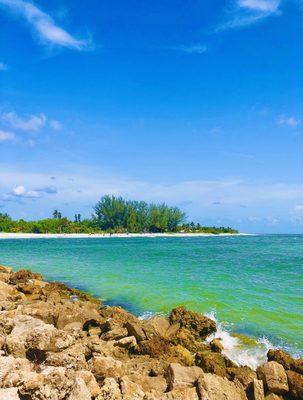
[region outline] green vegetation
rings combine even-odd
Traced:
[[[36,221],[14,220],[6,213],[0,213],[0,232],[45,233],[98,233],[102,232],[119,233],[170,232],[209,233],[217,234],[222,233],[238,233],[236,229],[221,227],[206,227],[194,222],[186,223],[186,215],[179,208],[167,206],[166,204],[151,204],[141,201],[132,201],[126,200],[121,197],[107,196],[102,197],[98,203],[94,206],[94,213],[90,219],[81,219],[81,214],[75,214],[74,221],[62,216],[61,212],[54,210],[52,217]]]

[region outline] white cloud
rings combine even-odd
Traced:
[[[88,40],[79,40],[57,25],[49,15],[30,2],[22,0],[0,0],[0,4],[8,7],[12,11],[23,17],[32,27],[38,35],[41,41],[48,44],[79,50],[83,50],[88,48],[89,44]]]
[[[32,115],[27,118],[22,118],[18,116],[15,112],[6,112],[8,113],[3,113],[1,117],[2,121],[6,122],[7,123],[14,128],[19,129],[23,131],[37,132],[39,131],[45,126],[47,118],[46,117],[43,113],[38,115]]]
[[[297,127],[300,123],[300,121],[293,116],[287,116],[281,115],[278,121],[279,126],[280,125],[288,126],[292,128],[293,128]]]
[[[4,62],[0,62],[0,71],[5,71],[9,68],[8,67]]]
[[[229,9],[225,16],[225,20],[217,29],[217,31],[220,31],[228,29],[238,28],[248,26],[265,19],[270,16],[276,16],[281,14],[279,7],[282,0],[231,0]]]
[[[53,130],[58,131],[62,129],[62,125],[60,121],[56,120],[50,120],[49,123],[49,125]]]
[[[239,0],[238,3],[239,7],[265,12],[276,12],[278,8],[280,1],[281,0]]]
[[[50,195],[57,194],[57,188],[54,186],[47,186],[39,188],[32,190],[27,190],[25,186],[23,185],[19,185],[14,187],[13,187],[9,193],[5,193],[0,197],[4,201],[12,201],[15,199],[35,199],[43,197],[45,195]]]
[[[202,54],[206,52],[207,50],[207,46],[203,44],[201,44],[197,43],[199,44],[183,45],[169,47],[169,49],[179,51],[181,51],[188,54]]]
[[[16,142],[17,140],[17,139],[16,135],[12,132],[4,131],[5,130],[0,130],[0,143],[7,142]]]
[[[20,185],[15,187],[11,190],[11,194],[19,198],[37,198],[41,197],[41,193],[37,192],[39,191],[30,190],[26,190],[26,188],[22,185]]]
[[[53,131],[58,131],[62,129],[62,123],[57,120],[49,120],[44,113],[36,114],[28,116],[20,116],[16,113],[12,111],[8,112],[2,113],[1,118],[1,122],[15,129],[18,129],[22,131],[35,133],[40,131],[48,125]]]

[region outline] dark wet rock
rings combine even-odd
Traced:
[[[42,280],[42,275],[38,273],[33,273],[33,272],[29,270],[28,270],[23,269],[11,274],[9,282],[14,285],[27,282],[30,280]]]
[[[296,400],[302,400],[303,398],[303,376],[300,374],[296,372],[292,371],[286,371],[286,373],[288,381],[290,395]]]
[[[224,377],[229,377],[228,373],[227,368],[236,368],[237,366],[230,360],[224,356],[219,353],[211,352],[202,352],[195,355],[195,364],[201,368],[202,368],[204,372],[208,373],[212,373]]]
[[[221,353],[223,349],[224,351],[224,347],[221,340],[219,339],[213,339],[210,343],[210,347],[212,351],[220,353]]]
[[[173,309],[169,316],[169,320],[171,325],[176,323],[180,324],[180,327],[188,329],[197,339],[204,339],[210,334],[216,331],[216,325],[214,321],[207,317],[195,312],[187,310],[185,307],[178,307]]]

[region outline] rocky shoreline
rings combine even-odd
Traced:
[[[268,361],[255,371],[246,366],[238,366],[222,354],[222,344],[218,338],[206,344],[205,339],[216,330],[215,321],[181,307],[174,308],[168,318],[159,315],[143,321],[119,307],[102,306],[101,302],[85,293],[56,282],[50,283],[43,281],[41,275],[25,270],[15,272],[9,267],[0,266],[0,400],[220,400],[294,400],[303,399],[303,360],[293,358],[281,350],[269,350]]]

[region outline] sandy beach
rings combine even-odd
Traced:
[[[249,236],[255,234],[241,233],[234,234],[226,233],[219,234],[197,233],[131,233],[127,234],[121,233],[111,234],[107,233],[95,234],[85,234],[81,233],[63,234],[48,234],[18,233],[8,233],[2,232],[0,235],[0,239],[39,239],[62,238],[72,238],[70,239],[79,238],[122,238],[145,237],[149,238],[164,237],[200,237],[233,236]]]

